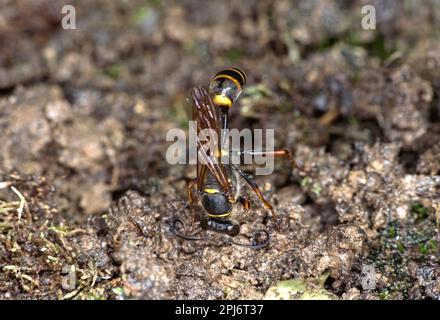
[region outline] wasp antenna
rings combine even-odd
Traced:
[[[180,233],[177,229],[178,229],[177,225],[180,224],[183,228],[185,231],[185,227],[184,224],[181,219],[175,218],[172,223],[170,229],[171,233],[180,238],[186,240],[191,241],[195,241],[206,240],[206,238],[195,237],[193,236],[188,236]]]

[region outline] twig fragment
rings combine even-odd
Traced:
[[[10,186],[11,190],[19,197],[20,201],[19,208],[17,209],[19,222],[21,219],[21,217],[26,203],[26,199],[24,197],[20,192],[21,191],[17,190],[14,186]]]

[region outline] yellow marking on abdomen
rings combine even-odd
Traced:
[[[207,188],[203,190],[205,191],[203,192],[205,192],[209,194],[214,194],[219,193],[219,190],[215,189]]]
[[[214,218],[223,218],[229,216],[231,213],[232,212],[228,212],[223,214],[218,215],[212,214],[208,214],[209,217]]]

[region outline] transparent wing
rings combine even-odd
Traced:
[[[201,158],[203,163],[198,166],[197,174],[199,175],[204,170],[203,166],[206,166],[211,173],[218,182],[227,195],[231,194],[230,186],[228,182],[228,177],[224,165],[220,163],[221,148],[220,147],[220,136],[219,119],[215,107],[211,98],[207,91],[202,87],[197,87],[192,90],[191,95],[193,102],[193,112],[192,116],[197,125],[197,151]],[[199,132],[205,129],[209,129],[214,131],[217,137],[216,141],[213,141],[214,145],[214,150],[217,150],[216,154],[212,155],[210,153],[206,143],[204,144],[199,138]],[[203,181],[199,181],[200,185]]]

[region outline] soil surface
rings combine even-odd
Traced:
[[[440,299],[440,3],[436,1],[361,0],[351,1],[204,1],[202,9],[200,1],[8,0],[0,2],[0,299],[251,299],[276,298],[277,285],[304,287],[316,282],[321,297],[341,299]],[[213,74],[229,66],[238,66],[247,72],[248,85],[231,112],[231,128],[275,128],[276,146],[290,148],[294,161],[277,160],[274,174],[256,178],[264,194],[274,205],[282,230],[277,230],[267,211],[250,191],[251,211],[234,208],[233,219],[241,225],[241,240],[249,239],[256,228],[270,232],[269,246],[256,250],[229,244],[224,235],[209,232],[207,241],[185,241],[172,234],[172,221],[177,217],[189,227],[194,216],[204,215],[201,205],[189,206],[185,187],[195,176],[195,165],[170,165],[164,160],[167,147],[166,134],[170,128],[188,129],[187,96],[192,86],[207,86]],[[361,29],[362,6],[368,2],[376,7],[376,30]],[[63,30],[61,8],[66,3],[76,8],[76,30]],[[296,289],[287,298],[299,298],[305,289]],[[242,167],[252,173],[253,166]]]

